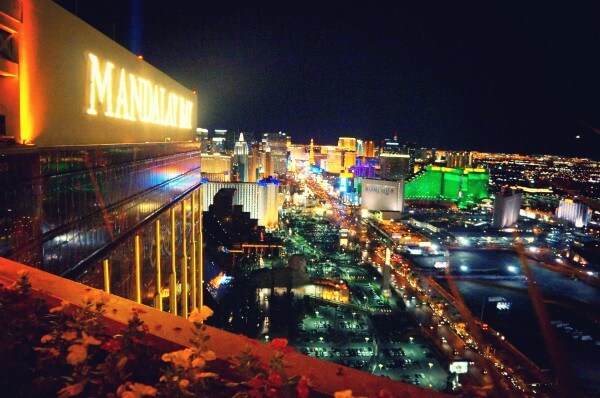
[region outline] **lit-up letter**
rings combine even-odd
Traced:
[[[166,125],[167,124],[165,110],[165,96],[166,90],[162,87],[160,87],[160,103],[159,118],[157,122],[162,125]]]
[[[143,101],[142,103],[143,93],[143,83],[142,78],[136,78],[136,76],[132,74],[129,74],[130,86],[130,120],[134,121],[138,120],[145,121],[144,116]]]
[[[114,117],[119,118],[130,119],[128,107],[127,87],[126,80],[126,73],[124,68],[122,67],[120,75],[118,91],[116,108]]]
[[[174,119],[176,114],[174,109],[177,105],[177,96],[173,93],[169,93],[168,100],[166,115],[166,121],[167,125],[172,126],[176,126],[176,122]]]
[[[144,117],[145,121],[149,123],[153,123],[152,98],[152,86],[150,82],[144,79],[143,84],[143,97]]]
[[[191,120],[193,103],[191,101],[187,101],[182,97],[180,97],[180,113],[179,128],[191,128],[192,126]]]
[[[158,124],[160,124],[161,120],[160,119],[160,89],[158,85],[155,85],[153,90],[152,93],[152,115],[150,119],[151,123]]]
[[[104,74],[101,73],[98,57],[91,53],[88,55],[90,62],[90,103],[86,113],[93,115],[97,115],[96,104],[96,98],[98,102],[104,106],[106,116],[113,116],[112,109],[112,72],[115,65],[108,61],[105,63]]]

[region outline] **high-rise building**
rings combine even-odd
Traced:
[[[589,222],[591,220],[592,212],[588,205],[568,198],[560,201],[558,208],[556,210],[556,216],[558,219],[563,220],[573,225],[578,228],[585,227]]]
[[[409,154],[395,153],[384,153],[380,155],[380,175],[382,179],[395,180],[405,179],[412,174],[410,158]]]
[[[514,192],[514,191],[507,187],[503,187],[501,191],[495,195],[493,211],[493,217],[492,226],[499,229],[511,227],[517,223],[522,202],[522,194]]]
[[[321,168],[326,171],[330,173],[338,174],[344,170],[349,170],[349,168],[354,166],[356,162],[356,152],[344,150],[340,150],[335,147],[332,149],[327,151],[326,159],[321,162]]]
[[[364,155],[362,156],[368,157],[370,158],[375,157],[375,145],[374,141],[366,141],[363,143],[364,149]]]
[[[259,177],[259,173],[262,172],[261,161],[261,155],[258,144],[254,144],[250,146],[248,158],[249,158],[248,174],[248,182],[256,182],[263,177]]]
[[[372,179],[364,178],[361,183],[361,208],[373,211],[403,211],[404,207],[404,181],[395,181]]]
[[[471,167],[472,163],[472,153],[468,151],[460,151],[456,152],[447,152],[446,157],[446,166],[453,168],[460,168]]]
[[[392,139],[385,139],[381,148],[381,153],[388,153],[395,154],[402,153],[402,147],[399,141],[398,140],[397,134],[396,133]]]
[[[272,162],[272,173],[267,175],[271,175],[276,176],[284,174],[287,172],[287,152],[288,138],[287,133],[279,132],[277,133],[265,133],[263,136],[263,142],[267,144],[270,152],[270,158]]]
[[[458,207],[465,207],[488,197],[489,181],[489,171],[482,168],[450,168],[427,165],[424,171],[410,178],[406,184],[406,199],[433,200],[446,200],[458,203]]]
[[[215,153],[201,153],[201,162],[202,174],[211,173],[209,174],[219,173],[223,174],[227,173],[231,173],[232,167],[232,157],[228,155],[222,154],[217,152]]]
[[[338,142],[338,148],[341,150],[353,151],[357,151],[357,142],[356,138],[348,137],[339,137]]]
[[[237,182],[226,183],[216,182],[208,182],[204,185],[203,192],[203,206],[206,208],[213,203],[214,197],[218,191],[224,188],[234,188],[238,191],[234,199],[234,205],[242,205],[244,210],[249,212],[251,218],[258,220],[258,225],[274,229],[278,227],[278,181],[273,179],[264,179],[257,183]]]
[[[235,144],[234,151],[233,170],[236,175],[237,173],[237,180],[241,182],[249,182],[249,151],[247,142],[244,139],[243,133],[240,133],[239,140]]]
[[[212,150],[210,147],[209,130],[204,128],[197,128],[196,130],[197,134],[197,138],[200,143],[200,148],[202,152],[212,152]]]

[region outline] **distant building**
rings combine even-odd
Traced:
[[[221,188],[214,195],[213,202],[203,214],[206,243],[215,246],[219,252],[229,254],[235,253],[239,256],[268,251],[271,255],[279,256],[281,247],[281,240],[266,232],[264,226],[258,225],[257,220],[251,217],[250,213],[246,211],[236,198],[240,192],[235,188]]]
[[[218,153],[201,153],[201,160],[202,174],[209,173],[230,173],[232,166],[232,161],[231,156],[222,154],[217,152]]]
[[[404,205],[404,181],[396,181],[369,179],[362,179],[361,186],[361,208],[372,211],[403,211]]]
[[[499,193],[495,195],[493,211],[493,216],[492,227],[500,229],[510,227],[517,223],[522,202],[522,193],[516,193],[509,188],[503,188]]]
[[[363,145],[364,149],[364,154],[363,156],[371,158],[375,157],[375,145],[374,141],[365,141]]]
[[[452,201],[457,203],[460,208],[477,202],[488,197],[489,183],[489,170],[481,168],[450,168],[427,165],[425,170],[407,180],[405,190],[406,199],[430,200],[443,201]]]
[[[201,151],[203,152],[207,152],[211,151],[210,147],[209,130],[204,128],[197,128],[196,130],[197,138],[201,145]]]
[[[265,173],[265,177],[271,176],[278,176],[287,172],[287,157],[289,136],[285,133],[280,132],[276,133],[264,133],[262,142],[268,144],[270,155],[269,154],[272,170],[271,168],[271,173]]]
[[[270,228],[277,228],[278,224],[278,181],[272,180],[262,180],[257,183],[232,182],[228,183],[222,182],[207,182],[203,189],[203,204],[204,208],[208,208],[213,203],[214,197],[218,191],[224,188],[233,188],[237,190],[234,200],[234,205],[242,205],[244,210],[250,213],[250,217],[258,220],[258,225]]]
[[[578,202],[571,199],[564,199],[560,201],[559,206],[556,210],[556,216],[558,219],[566,221],[578,228],[585,227],[589,222],[591,220],[592,212],[587,204]]]
[[[237,174],[238,181],[243,182],[249,182],[249,151],[247,142],[244,139],[243,133],[241,133],[238,141],[236,141],[234,148],[234,157],[233,166],[234,170]]]
[[[356,138],[348,137],[340,137],[338,140],[338,147],[340,150],[357,151],[357,142]]]
[[[374,141],[365,141],[358,139],[360,140],[357,140],[356,148],[357,156],[364,157],[375,157],[375,145]]]
[[[327,152],[327,155],[325,159],[321,161],[321,168],[326,171],[330,173],[338,174],[344,170],[347,170],[351,167],[355,165],[356,159],[356,151],[342,150],[334,147],[332,150],[330,148]]]
[[[472,153],[468,151],[461,151],[457,152],[447,152],[446,157],[446,166],[453,168],[461,168],[470,167],[472,164]]]
[[[384,153],[380,155],[380,178],[388,180],[396,180],[405,179],[411,175],[412,175],[410,155],[399,153]]]

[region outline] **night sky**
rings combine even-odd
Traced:
[[[256,133],[284,131],[296,142],[336,143],[339,136],[349,136],[380,141],[397,133],[399,140],[429,147],[520,153],[542,153],[587,156],[600,160],[600,116],[600,26],[597,10],[565,3],[526,5],[521,2],[483,2],[462,5],[455,2],[410,2],[391,5],[386,2],[312,1],[232,2],[226,1],[78,0],[77,15],[187,87],[199,91],[198,127],[252,131]],[[56,2],[75,12],[75,0],[61,0]]]

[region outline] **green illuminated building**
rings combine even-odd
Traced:
[[[489,174],[488,170],[480,168],[454,168],[440,167],[428,165],[425,171],[417,175],[406,182],[405,189],[405,199],[442,200],[449,200],[457,203],[459,207],[464,207],[489,197],[488,191],[489,181]]]

